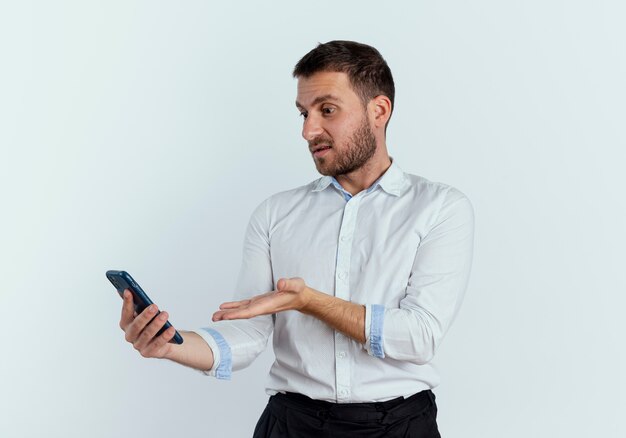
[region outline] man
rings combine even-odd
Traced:
[[[169,344],[174,328],[155,336],[168,317],[166,312],[149,324],[157,310],[155,305],[134,318],[131,295],[126,291],[120,325],[129,341],[145,357],[167,358],[227,380],[233,371],[247,366],[263,350],[272,331],[276,359],[270,372],[267,390],[271,397],[255,429],[254,437],[362,436],[367,437],[440,437],[436,421],[437,408],[432,390],[440,380],[430,361],[460,307],[469,276],[473,241],[473,209],[467,198],[453,187],[404,173],[388,155],[385,132],[392,113],[395,90],[390,69],[376,48],[350,41],[332,41],[318,46],[298,61],[293,74],[299,80],[296,105],[303,118],[303,134],[321,178],[309,184],[268,198],[253,213],[246,233],[242,266],[235,301],[222,304],[214,316],[212,326],[183,334],[183,345]]]

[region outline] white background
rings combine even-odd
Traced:
[[[4,2],[0,8],[0,437],[248,437],[267,399],[263,387],[272,358],[271,351],[226,383],[173,364],[141,358],[124,340],[118,322],[121,301],[103,274],[108,269],[128,269],[180,328],[195,328],[207,321],[220,302],[230,299],[239,267],[243,232],[252,209],[271,194],[307,183],[318,177],[300,131],[301,123],[294,105],[296,84],[290,73],[297,60],[321,41],[350,39],[372,44],[385,56],[396,78],[397,102],[388,133],[389,151],[403,170],[458,187],[473,201],[476,217],[474,266],[464,306],[436,358],[444,382],[436,389],[443,437],[624,437],[626,426],[618,417],[626,411],[624,294],[625,198],[626,7],[619,1],[562,1],[330,2],[212,2],[208,1]]]

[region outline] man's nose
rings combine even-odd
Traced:
[[[323,130],[320,119],[310,114],[304,121],[302,132],[303,138],[308,141],[311,141],[322,134]]]

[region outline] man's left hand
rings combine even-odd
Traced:
[[[310,300],[312,293],[312,289],[308,288],[302,278],[283,279],[278,280],[276,290],[263,294],[255,296],[249,299],[239,301],[227,302],[220,305],[220,310],[214,313],[212,317],[213,321],[240,319],[246,319],[261,315],[278,313],[287,310],[303,310]]]

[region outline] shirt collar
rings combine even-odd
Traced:
[[[395,196],[400,196],[410,184],[407,176],[394,161],[390,156],[392,163],[385,173],[366,190],[369,193],[379,186],[386,192]],[[340,190],[340,185],[334,177],[328,176],[324,176],[313,183],[312,191],[316,192],[324,190],[332,184]]]

